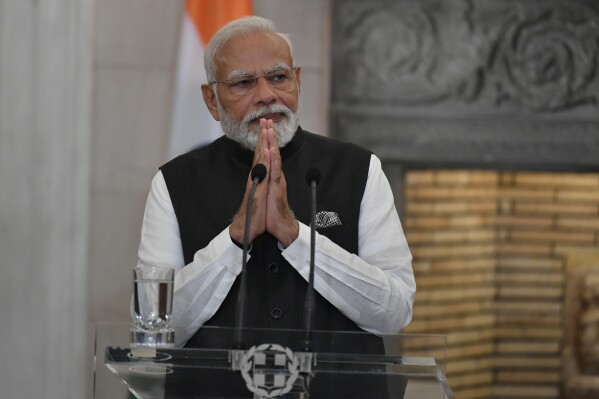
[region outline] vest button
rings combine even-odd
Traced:
[[[275,263],[270,263],[268,267],[268,271],[272,274],[274,274],[278,272],[278,265]]]
[[[278,308],[273,308],[271,312],[271,316],[275,319],[279,319],[281,318],[283,314],[282,310]]]

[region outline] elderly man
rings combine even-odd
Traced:
[[[375,155],[356,146],[306,132],[298,125],[298,102],[302,69],[294,64],[291,43],[287,37],[277,32],[271,21],[258,17],[246,17],[230,23],[217,32],[209,44],[205,56],[208,83],[202,86],[203,97],[212,116],[220,122],[225,135],[209,145],[178,157],[161,167],[153,180],[144,217],[138,264],[171,266],[176,269],[173,314],[177,345],[206,346],[201,325],[233,326],[239,286],[246,204],[251,183],[249,173],[254,164],[263,163],[268,172],[255,191],[249,234],[251,249],[247,266],[247,307],[246,326],[276,330],[302,328],[303,301],[309,276],[310,236],[310,190],[305,178],[308,168],[317,167],[321,173],[317,210],[328,218],[318,219],[315,249],[316,330],[363,330],[379,335],[396,333],[410,322],[415,289],[410,254],[388,182]]]

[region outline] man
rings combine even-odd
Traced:
[[[363,330],[379,335],[396,333],[410,322],[415,289],[410,254],[395,207],[391,191],[378,158],[364,149],[303,131],[298,124],[298,101],[302,70],[294,64],[291,44],[286,36],[277,33],[271,21],[258,17],[247,17],[232,22],[221,29],[209,43],[204,60],[209,82],[202,86],[203,97],[212,116],[221,123],[225,135],[207,146],[182,155],[163,166],[153,179],[144,217],[138,264],[171,266],[176,269],[174,294],[173,321],[177,345],[198,346],[211,345],[208,337],[202,335],[201,325],[233,326],[241,265],[245,213],[251,182],[249,174],[253,164],[262,163],[267,167],[266,177],[257,187],[253,201],[250,231],[251,249],[247,266],[248,308],[245,326],[272,329],[302,329],[303,303],[309,271],[310,241],[310,188],[306,182],[306,171],[314,166],[321,171],[317,210],[330,218],[317,221],[315,268],[316,310],[314,329],[319,330]]]

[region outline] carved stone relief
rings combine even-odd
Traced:
[[[583,0],[335,0],[333,14],[333,98],[331,121],[333,134],[383,152],[386,160],[421,163],[433,162],[447,166],[463,163],[477,166],[522,169],[599,169],[599,2]]]
[[[599,88],[597,84],[597,69],[599,34],[599,15],[596,9],[583,3],[571,2],[552,3],[536,8],[517,8],[512,11],[502,27],[489,59],[490,66],[489,73],[496,83],[496,105],[500,106],[505,102],[513,102],[535,111],[556,111],[590,105],[596,110]]]
[[[453,105],[478,104],[488,111],[516,110],[520,111],[550,112],[590,105],[595,112],[599,90],[599,80],[597,76],[597,44],[599,40],[599,10],[593,4],[579,1],[474,1],[470,0],[376,1],[363,2],[346,0],[337,2],[336,44],[334,85],[335,101],[346,103],[391,103],[397,106],[437,105],[441,108]]]

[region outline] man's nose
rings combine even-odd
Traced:
[[[256,87],[254,91],[254,99],[256,104],[270,104],[276,100],[276,96],[274,91],[264,76],[259,76],[256,82]]]

